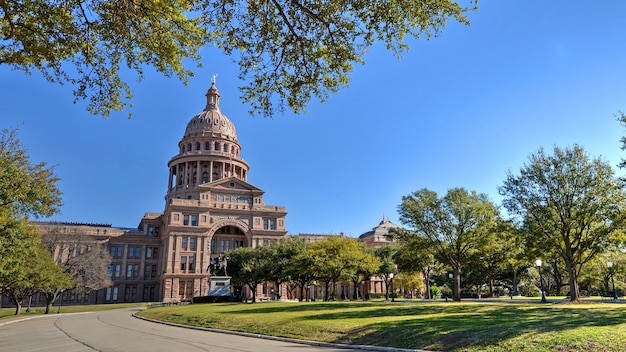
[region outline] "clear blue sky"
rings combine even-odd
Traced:
[[[411,49],[400,61],[377,46],[365,57],[366,65],[356,67],[349,87],[334,95],[324,104],[314,101],[305,115],[294,116],[289,112],[272,118],[250,117],[238,94],[237,66],[217,52],[207,50],[203,67],[186,87],[178,81],[149,72],[146,80],[136,84],[134,75],[127,76],[135,95],[132,120],[122,112],[105,119],[87,114],[82,103],[72,104],[71,87],[47,83],[37,74],[29,76],[0,67],[0,127],[20,127],[20,136],[33,161],[45,161],[55,166],[64,195],[62,211],[51,219],[59,221],[105,223],[123,227],[136,227],[144,212],[163,211],[168,176],[167,161],[175,155],[187,122],[204,107],[211,76],[218,72],[217,85],[222,95],[221,110],[236,126],[243,156],[251,166],[248,182],[266,191],[265,203],[286,206],[288,233],[340,233],[356,237],[377,225],[384,216],[398,224],[397,208],[402,196],[425,187],[443,194],[450,188],[460,187],[488,194],[494,202],[501,203],[497,191],[509,170],[517,173],[530,154],[543,147],[582,145],[591,156],[602,156],[614,167],[626,154],[621,152],[619,138],[626,133],[613,115],[626,108],[626,1],[519,1],[481,0],[479,12],[470,14],[471,27],[451,23],[439,39],[410,41]]]

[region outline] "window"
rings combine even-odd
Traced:
[[[179,296],[189,296],[193,295],[193,281],[179,281]]]
[[[188,246],[188,237],[182,237],[182,246],[181,246],[183,250],[187,250]]]
[[[196,244],[197,240],[196,237],[191,237],[190,240],[190,250],[196,250]]]
[[[276,220],[274,219],[268,218],[264,218],[263,221],[263,228],[266,230],[270,229],[271,230],[275,230],[276,228]]]
[[[192,215],[186,214],[184,215],[183,216],[183,225],[186,226],[190,226],[188,225],[194,226],[198,226],[198,216],[196,215]]]
[[[210,150],[210,144],[211,143],[207,142],[205,144],[205,150]]]
[[[186,271],[187,265],[187,258],[186,256],[182,256],[181,258],[180,265],[181,271]]]
[[[196,150],[200,150],[201,149],[201,145],[198,141],[198,143],[196,143]]]
[[[210,252],[211,254],[215,254],[215,239],[211,239],[210,246]]]
[[[157,247],[147,247],[146,250],[146,259],[158,259],[159,248]]]
[[[156,287],[154,286],[144,286],[143,291],[143,301],[154,301],[156,298],[155,293],[156,295]]]
[[[157,276],[157,265],[147,265],[145,266],[144,275],[144,279],[155,279]]]
[[[216,142],[214,144],[214,149],[215,151],[219,151],[220,147],[219,148],[219,144],[220,143]]]
[[[125,292],[124,301],[127,302],[132,302],[136,301],[137,290],[137,286],[135,285],[131,285],[133,286],[126,286],[125,288]]]
[[[137,258],[137,259],[141,258],[141,246],[129,246],[128,249],[128,253],[127,257],[130,259]]]
[[[109,265],[109,274],[111,278],[119,278],[120,276],[121,268],[121,264],[113,264]]]
[[[153,237],[155,236],[154,233],[154,228],[153,226],[149,226],[148,229],[148,235],[149,237]]]
[[[195,268],[195,256],[189,256],[188,259],[188,268],[189,272],[194,272]]]
[[[118,287],[116,286],[112,287],[110,287],[106,288],[105,300],[108,301],[117,301],[118,299]]]
[[[139,264],[128,264],[127,267],[126,274],[126,278],[137,278],[139,273]]]
[[[122,258],[123,252],[123,246],[121,245],[111,245],[109,248],[110,252],[110,256],[113,258]]]

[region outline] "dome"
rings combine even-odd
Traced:
[[[187,125],[185,133],[185,137],[203,136],[206,135],[220,136],[227,139],[233,140],[237,140],[236,130],[234,125],[229,118],[222,114],[219,107],[219,101],[220,95],[213,81],[211,88],[206,92],[207,103],[203,111],[192,118]]]

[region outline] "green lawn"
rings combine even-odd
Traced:
[[[626,344],[626,303],[599,302],[578,304],[543,304],[509,300],[490,302],[388,302],[280,302],[245,304],[200,304],[149,309],[138,314],[146,317],[183,324],[310,340],[352,344],[376,345],[415,349],[455,351],[623,351]]]
[[[139,307],[143,307],[149,305],[146,303],[130,303],[128,304],[109,304],[87,305],[63,306],[61,308],[61,313],[66,313],[87,312],[124,308]],[[45,312],[45,307],[32,307],[29,313],[26,312],[27,307],[23,305],[20,317],[29,317],[35,315],[41,315]],[[15,315],[15,308],[0,308],[0,321],[4,318],[16,317]],[[58,310],[58,306],[55,304],[49,314],[56,314]]]

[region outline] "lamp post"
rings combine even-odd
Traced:
[[[541,299],[541,303],[546,303],[546,299],[544,289],[542,274],[541,269],[542,264],[542,260],[541,259],[537,259],[536,261],[536,265],[538,269],[540,278],[540,285],[542,297]]]
[[[617,296],[615,288],[614,280],[613,263],[614,262],[608,261],[607,264],[611,278],[612,283],[613,297],[614,300],[617,300]]]
[[[57,314],[61,314],[60,313],[62,302],[64,289],[62,289],[60,294],[59,297],[59,303],[58,307]]]
[[[395,302],[394,287],[393,283],[394,273],[390,273],[389,275],[391,287],[391,294],[392,302]]]
[[[454,282],[453,278],[454,276],[452,272],[451,271],[448,275],[448,276],[450,279],[452,283],[451,284],[452,293],[453,293],[454,287]],[[445,296],[446,302],[448,301],[448,297],[447,294]]]

